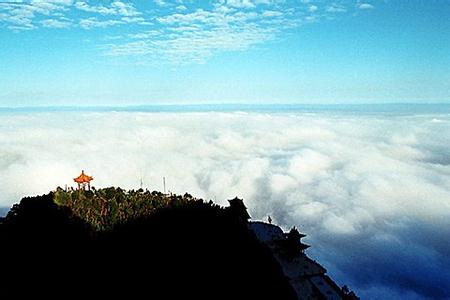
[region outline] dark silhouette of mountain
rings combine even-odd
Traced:
[[[6,260],[1,271],[6,280],[3,291],[18,293],[31,289],[36,293],[41,292],[46,295],[63,291],[65,296],[76,294],[87,296],[98,295],[105,297],[122,295],[128,298],[171,299],[179,298],[192,299],[263,299],[267,297],[274,299],[295,299],[295,294],[283,274],[280,267],[267,248],[263,246],[248,229],[224,208],[198,200],[194,200],[187,205],[161,209],[148,216],[138,218],[119,225],[110,231],[98,232],[67,208],[54,203],[54,193],[37,197],[25,198],[11,209],[7,216],[0,221],[0,233],[2,251]]]
[[[144,191],[127,191],[117,188],[109,188],[92,191],[64,191],[60,189],[47,195],[24,198],[20,203],[13,206],[4,219],[0,218],[1,257],[5,259],[1,269],[3,287],[0,293],[18,297],[24,293],[33,292],[33,298],[46,296],[90,298],[95,296],[103,298],[111,297],[163,299],[303,299],[301,288],[311,286],[314,291],[306,291],[316,299],[327,299],[313,283],[323,278],[335,285],[325,274],[326,270],[318,267],[319,273],[307,273],[300,279],[308,281],[294,287],[295,278],[285,275],[286,261],[292,259],[272,252],[288,243],[277,240],[275,248],[270,238],[258,236],[266,234],[264,224],[251,226],[246,208],[241,199],[230,200],[230,207],[224,208],[209,202],[194,198],[188,194],[180,196]],[[334,286],[338,296],[345,300],[347,293]],[[296,254],[303,259],[304,246],[297,249],[293,244]],[[292,240],[300,242],[300,236],[296,235]],[[280,234],[282,240],[286,235]]]

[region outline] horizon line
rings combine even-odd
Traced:
[[[230,113],[234,112],[253,113],[316,113],[354,113],[371,114],[375,113],[384,114],[450,114],[450,103],[364,103],[342,104],[335,103],[331,104],[308,104],[292,103],[280,104],[230,103],[221,104],[217,103],[205,104],[167,104],[115,105],[84,105],[78,106],[72,105],[38,106],[0,107],[0,113],[4,114],[37,113],[74,113],[79,112],[90,113],[105,113],[109,112],[136,113],[209,113],[217,112]]]
[[[288,103],[255,103],[237,102],[235,103],[164,103],[142,104],[123,104],[125,105],[117,104],[97,104],[93,105],[87,104],[75,105],[77,104],[39,105],[7,106],[0,106],[0,109],[33,109],[56,108],[128,108],[151,107],[190,107],[213,106],[280,106],[366,106],[403,105],[401,106],[414,105],[424,106],[433,105],[450,105],[450,102],[425,102],[427,103],[419,102],[378,102],[356,103]]]

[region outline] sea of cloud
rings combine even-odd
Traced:
[[[450,149],[450,114],[366,114],[325,112],[319,113],[251,113],[235,112],[183,113],[105,112],[51,112],[29,113],[1,113],[0,121],[0,206],[7,207],[28,195],[42,194],[61,186],[74,186],[72,179],[83,169],[94,178],[95,187],[116,186],[162,190],[162,176],[166,177],[167,189],[175,193],[188,193],[226,205],[226,200],[236,196],[244,198],[253,219],[264,219],[269,215],[285,229],[295,225],[309,236],[304,240],[313,246],[307,252],[326,267],[339,284],[347,284],[365,299],[450,299]]]

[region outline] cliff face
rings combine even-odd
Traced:
[[[19,293],[32,286],[34,292],[48,295],[57,290],[78,294],[82,297],[97,295],[104,297],[137,297],[143,295],[151,299],[306,299],[334,299],[316,289],[321,283],[313,284],[317,278],[325,278],[325,270],[305,257],[302,248],[298,248],[277,226],[261,223],[248,223],[248,215],[241,200],[233,199],[229,208],[222,208],[210,202],[206,203],[187,194],[183,196],[164,195],[156,192],[132,191],[111,188],[92,192],[61,191],[38,197],[25,198],[0,221],[0,237],[3,256],[8,258],[2,267],[2,273],[6,279],[7,292]],[[302,267],[306,261],[310,264],[308,272]],[[292,264],[292,255],[300,262]]]

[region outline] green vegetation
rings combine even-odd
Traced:
[[[101,189],[88,191],[80,190],[72,190],[66,191],[60,188],[54,193],[54,202],[60,206],[69,208],[75,216],[80,218],[92,226],[93,230],[100,231],[111,230],[115,225],[126,223],[131,220],[150,215],[156,211],[161,209],[184,206],[204,200],[197,199],[186,193],[184,196],[174,195],[166,195],[160,192],[155,191],[151,192],[143,189],[126,191],[120,188],[110,187]]]

